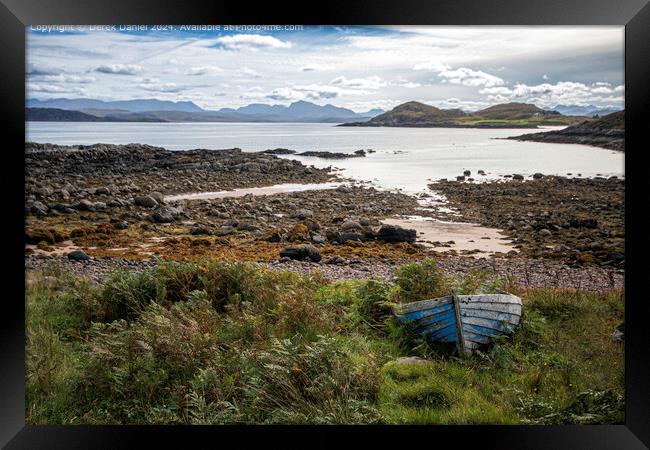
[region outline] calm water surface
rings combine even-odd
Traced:
[[[507,174],[519,173],[528,176],[536,172],[559,175],[606,176],[624,176],[624,160],[623,153],[583,145],[522,142],[497,139],[539,130],[510,129],[412,128],[381,128],[337,127],[332,124],[281,123],[103,123],[81,122],[28,122],[26,126],[26,140],[42,143],[67,144],[80,144],[109,143],[114,144],[143,143],[175,150],[203,148],[216,150],[237,147],[245,151],[257,151],[276,148],[287,148],[301,152],[311,150],[351,153],[360,149],[372,149],[376,151],[366,157],[342,160],[326,160],[313,157],[287,156],[315,166],[339,168],[342,175],[364,181],[371,181],[378,186],[391,189],[402,189],[407,192],[423,192],[429,181],[441,178],[452,178],[469,169],[477,179],[492,178]],[[475,173],[483,169],[488,175],[482,178]]]

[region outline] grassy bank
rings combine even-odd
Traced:
[[[610,340],[612,331],[623,319],[623,292],[591,293],[550,290],[519,291],[517,287],[487,282],[483,273],[471,273],[462,278],[446,277],[430,260],[401,267],[392,282],[360,280],[332,283],[318,277],[306,277],[294,273],[266,271],[243,264],[218,261],[194,263],[164,263],[146,272],[117,271],[102,287],[64,273],[29,274],[27,288],[27,422],[31,424],[108,423],[210,424],[217,423],[610,423],[623,421],[623,346]],[[449,347],[430,345],[399,326],[392,317],[390,303],[414,301],[448,293],[453,289],[458,293],[509,291],[522,296],[525,308],[521,326],[514,335],[468,358],[458,358]],[[398,363],[397,357],[418,356],[427,360],[416,364]]]

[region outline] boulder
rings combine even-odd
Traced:
[[[191,227],[190,232],[193,235],[209,235],[210,231],[205,227],[201,225],[195,225]]]
[[[74,261],[85,261],[90,259],[90,257],[84,252],[80,250],[76,250],[69,253],[67,254],[68,258]]]
[[[345,265],[347,261],[343,258],[341,256],[335,255],[335,256],[328,258],[324,261],[325,264],[340,265]]]
[[[159,223],[170,223],[174,221],[175,217],[174,212],[172,208],[164,207],[163,208],[159,208],[154,211],[151,216],[154,222]]]
[[[164,201],[164,197],[162,193],[155,191],[157,192],[152,192],[148,195],[155,200],[160,204],[166,203]]]
[[[281,234],[277,231],[272,231],[266,234],[263,238],[265,241],[273,243],[281,242],[282,238]]]
[[[156,207],[158,203],[153,197],[149,196],[138,196],[134,198],[134,205],[139,206],[147,208],[151,208]]]
[[[43,216],[48,214],[48,207],[43,203],[39,201],[35,201],[30,208],[30,211],[34,214]]]
[[[313,213],[311,210],[307,209],[299,209],[291,216],[296,219],[301,220],[307,219],[313,217]]]
[[[415,243],[417,235],[416,230],[412,229],[405,229],[399,226],[383,225],[380,229],[378,233],[378,239],[391,243],[394,242],[404,242]]]
[[[359,222],[353,221],[345,221],[340,227],[340,231],[345,231],[362,230],[362,226]]]
[[[280,257],[283,258],[287,257],[294,260],[310,260],[314,262],[319,262],[321,259],[321,255],[318,249],[311,245],[298,245],[296,246],[290,246],[286,247],[280,251]]]
[[[338,242],[343,243],[350,241],[354,241],[361,242],[366,241],[367,239],[364,234],[358,232],[350,231],[345,231],[340,233],[339,232],[337,239]]]
[[[226,225],[223,226],[214,233],[218,236],[225,236],[234,233],[235,229],[234,227]]]
[[[398,357],[395,361],[396,364],[410,365],[427,364],[428,362],[427,360],[416,356],[411,356],[409,357]]]
[[[93,203],[86,199],[81,199],[78,203],[74,205],[74,208],[80,211],[93,211],[94,209]]]

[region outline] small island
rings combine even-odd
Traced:
[[[442,109],[411,100],[394,108],[367,121],[359,122],[344,123],[338,126],[381,127],[420,127],[467,128],[536,128],[541,125],[570,125],[582,120],[571,116],[565,116],[555,111],[544,110],[532,104],[520,103],[510,103],[495,105],[473,113],[467,113],[459,109]]]

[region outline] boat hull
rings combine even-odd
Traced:
[[[520,298],[510,294],[482,294],[478,295],[464,295],[450,296],[399,305],[394,311],[398,319],[403,323],[409,324],[415,332],[423,335],[429,340],[439,342],[455,343],[461,353],[471,353],[480,346],[489,343],[496,337],[508,334],[514,331],[519,324],[522,313],[522,303]]]

